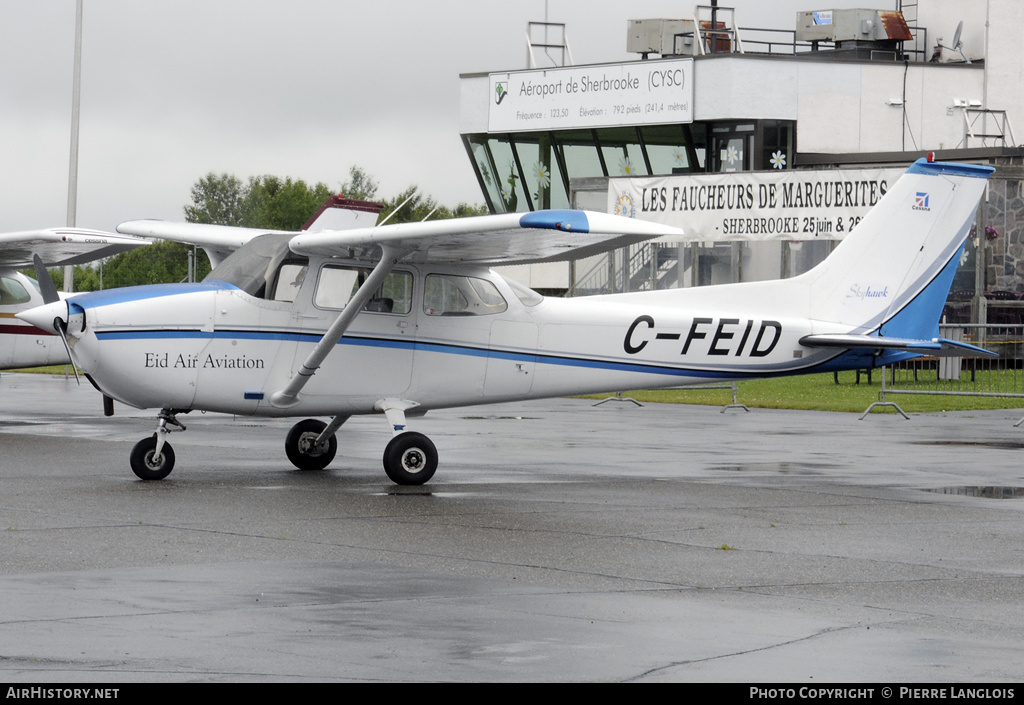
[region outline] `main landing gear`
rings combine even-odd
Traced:
[[[401,485],[421,485],[430,480],[436,471],[438,456],[436,448],[429,438],[419,432],[401,432],[393,437],[386,447],[383,457],[383,463],[386,474],[395,483]]]
[[[421,433],[405,431],[404,411],[388,409],[386,413],[395,434],[386,447],[383,456],[383,466],[388,477],[398,485],[420,485],[430,480],[436,471],[439,454],[430,439]],[[348,417],[338,415],[329,424],[313,419],[307,419],[299,422],[291,429],[286,439],[285,448],[287,456],[294,466],[301,470],[319,470],[325,468],[334,458],[337,448],[336,432]]]
[[[334,417],[330,425],[315,419],[303,420],[293,426],[286,437],[285,446],[286,455],[291,463],[300,470],[322,470],[335,458],[338,443],[335,433],[348,417]]]
[[[438,460],[437,449],[428,437],[420,433],[405,430],[405,411],[411,407],[407,401],[397,405],[382,403],[377,409],[385,413],[394,433],[383,454],[383,466],[388,477],[398,485],[420,485],[429,481],[436,471]],[[286,437],[285,450],[289,460],[297,469],[307,471],[324,469],[331,463],[337,452],[338,444],[336,433],[349,416],[336,416],[328,423],[313,419],[306,419],[295,424]],[[130,461],[133,472],[142,480],[161,480],[168,476],[173,469],[175,461],[174,451],[165,438],[170,432],[187,429],[175,416],[182,410],[165,408],[158,414],[158,426],[155,433],[136,444],[131,453]]]

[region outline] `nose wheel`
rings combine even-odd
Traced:
[[[130,464],[134,473],[142,480],[163,480],[172,470],[176,461],[173,450],[169,443],[165,443],[158,454],[156,450],[157,442],[157,433],[151,437],[143,439],[134,446],[130,456]]]
[[[174,469],[175,457],[172,447],[166,441],[166,436],[176,428],[182,431],[186,430],[184,425],[176,419],[176,410],[164,408],[158,416],[158,426],[156,432],[150,437],[144,438],[135,445],[130,456],[130,464],[134,473],[142,480],[162,480]]]

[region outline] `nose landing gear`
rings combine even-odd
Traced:
[[[134,447],[130,456],[130,463],[133,471],[141,480],[162,480],[173,470],[175,459],[173,449],[166,441],[166,436],[176,428],[182,431],[186,430],[185,426],[176,419],[177,410],[165,408],[158,414],[158,427],[153,436],[140,440]]]

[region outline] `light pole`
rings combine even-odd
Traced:
[[[67,227],[75,227],[76,223],[78,160],[81,66],[83,0],[77,0],[73,89],[71,135],[67,213]],[[69,292],[73,291],[73,278],[74,266],[66,265],[64,269],[64,291]]]

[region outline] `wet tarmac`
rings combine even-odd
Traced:
[[[1012,682],[1024,679],[1024,470],[1019,410],[873,416],[760,410],[720,412],[719,408],[555,400],[433,412],[410,425],[433,438],[441,454],[438,475],[425,487],[401,488],[387,481],[379,460],[390,431],[381,418],[352,418],[339,433],[339,456],[325,472],[295,472],[284,456],[283,439],[293,421],[196,414],[180,417],[190,430],[172,436],[178,467],[163,482],[141,483],[127,467],[131,446],[155,428],[154,413],[118,408],[114,418],[103,418],[99,393],[65,378],[4,373],[0,379],[0,675],[4,682],[505,681],[939,682]]]

